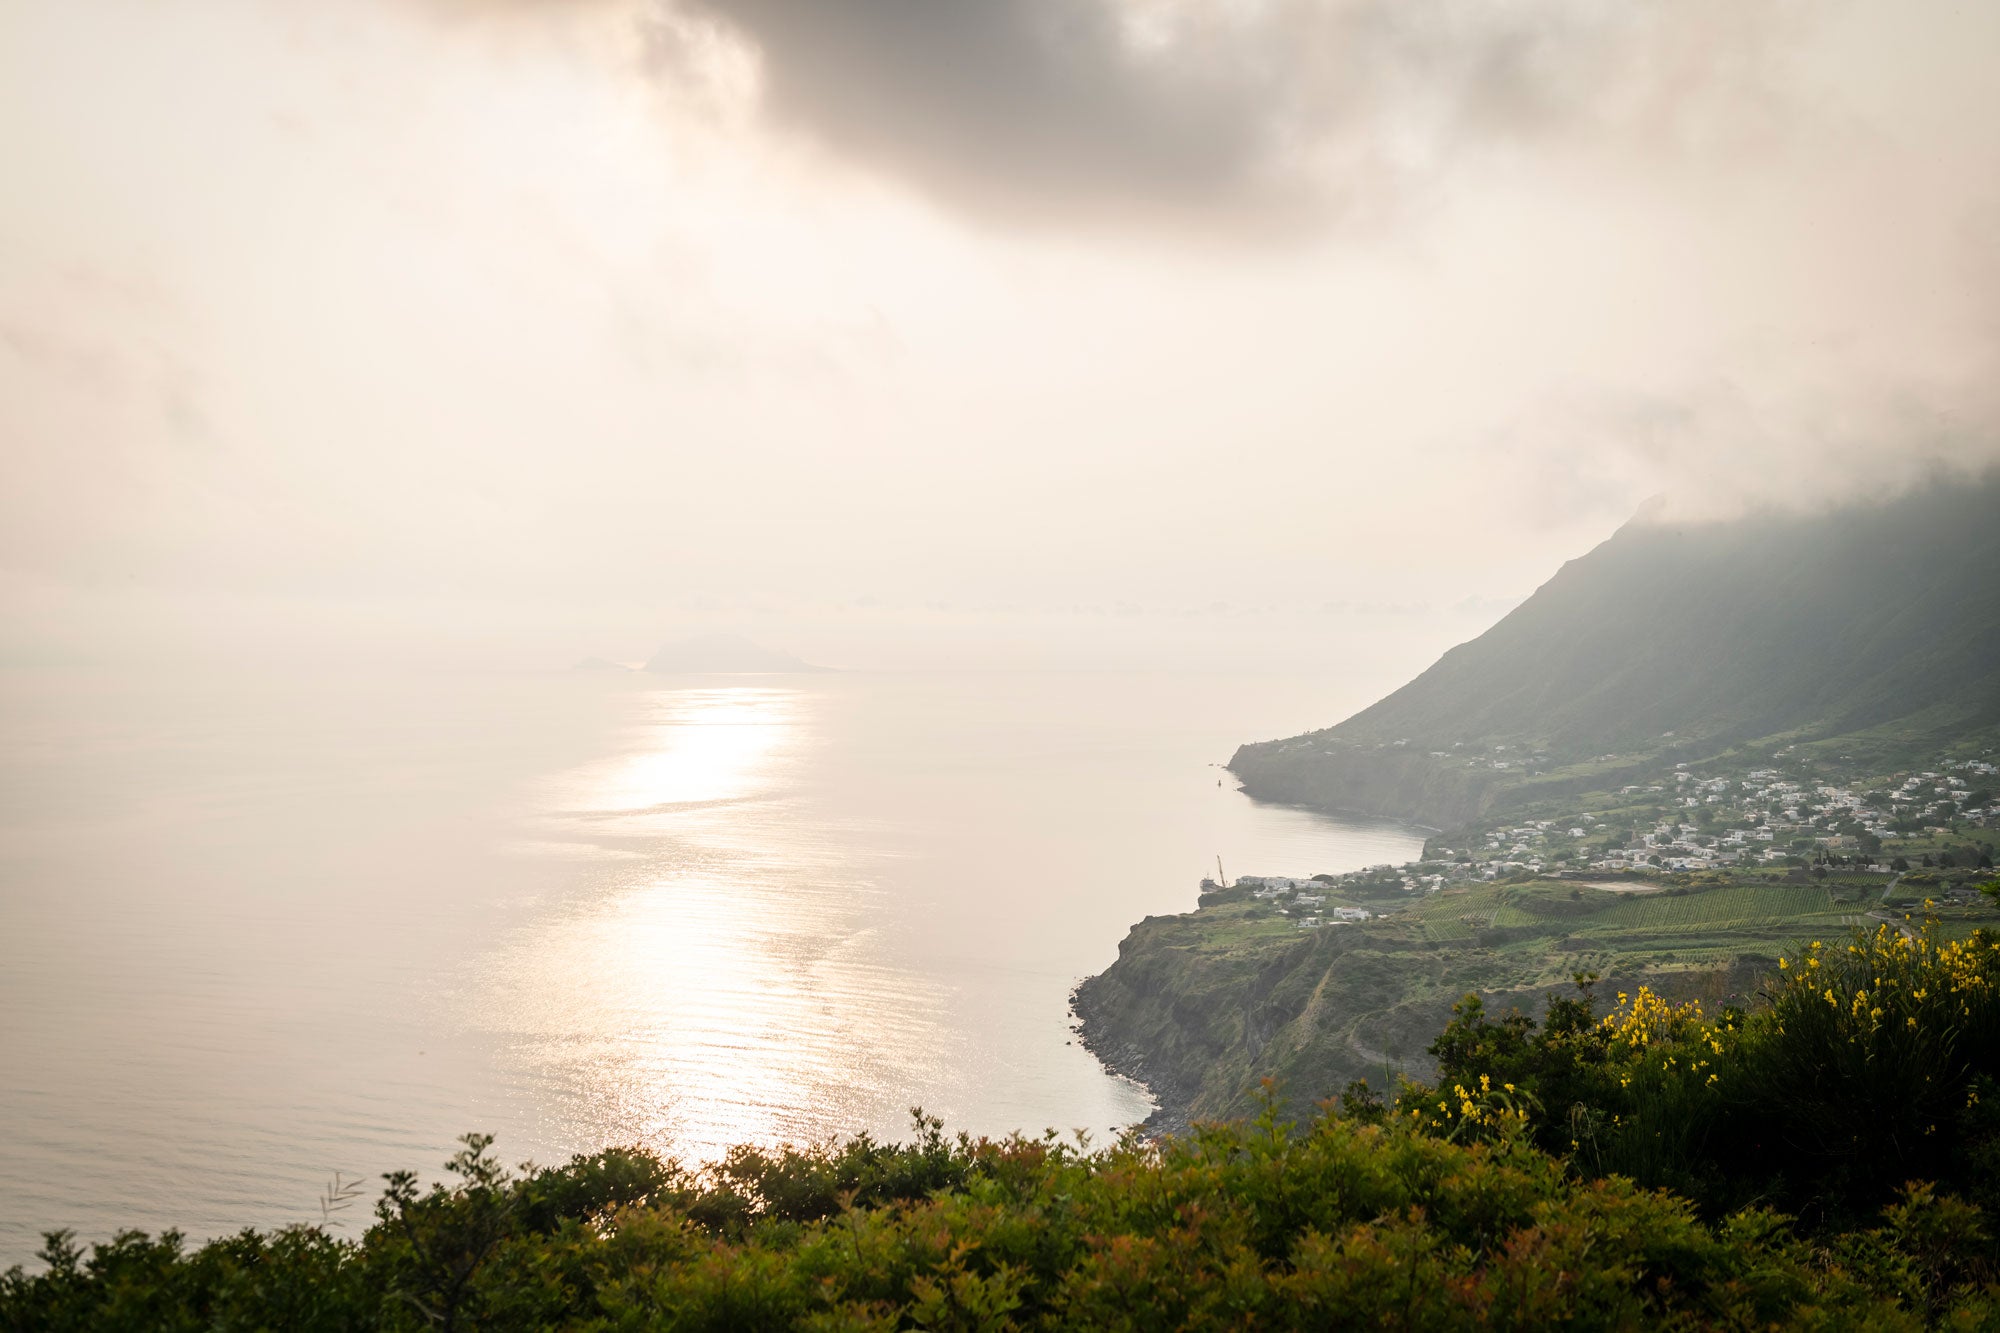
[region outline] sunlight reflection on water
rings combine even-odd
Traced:
[[[784,690],[751,686],[661,691],[647,702],[653,716],[643,724],[644,749],[558,777],[551,785],[557,801],[572,812],[587,816],[623,815],[699,803],[738,799],[771,785],[771,768],[785,759],[785,746],[796,743],[796,693]]]
[[[878,891],[841,862],[838,839],[816,833],[795,811],[745,809],[775,801],[785,771],[816,738],[805,732],[792,690],[733,687],[661,691],[648,702],[634,752],[562,775],[547,785],[550,812],[537,821],[547,843],[637,853],[637,865],[558,918],[525,929],[483,967],[476,1020],[511,1037],[511,1055],[535,1081],[567,1086],[564,1137],[640,1142],[686,1158],[713,1158],[732,1144],[824,1139],[872,1118],[870,1089],[930,1083],[941,1075],[932,1056],[944,1046],[935,987],[877,956],[866,907]]]

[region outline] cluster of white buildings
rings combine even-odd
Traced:
[[[1621,870],[1648,864],[1672,871],[1779,862],[1810,849],[1851,855],[1864,845],[1864,834],[1887,846],[1906,836],[1895,825],[1916,822],[1929,833],[1943,832],[1955,816],[1991,820],[1993,807],[1965,808],[1973,780],[1996,772],[1995,766],[1984,761],[1962,761],[1944,766],[1948,770],[1911,773],[1886,788],[1862,784],[1838,785],[1794,780],[1773,769],[1756,769],[1741,777],[1700,778],[1679,765],[1674,776],[1675,799],[1683,809],[1720,808],[1706,831],[1694,823],[1667,818],[1624,849],[1615,849],[1588,863],[1592,869]]]
[[[1640,804],[1671,807],[1668,816],[1621,839],[1627,821],[1617,812],[1538,819],[1486,831],[1472,850],[1473,876],[1485,880],[1558,869],[1691,871],[1779,862],[1806,853],[1855,854],[1865,849],[1881,861],[1892,860],[1903,829],[1943,833],[1954,818],[1989,824],[2000,822],[2000,806],[1972,796],[2000,785],[1985,780],[2000,774],[2000,767],[1983,759],[1940,764],[1937,769],[1902,775],[1885,785],[1880,779],[1842,785],[1806,780],[1767,767],[1739,775],[1701,776],[1678,764],[1667,783],[1625,786],[1620,793]]]
[[[1351,881],[1366,885],[1364,897],[1395,887],[1413,895],[1436,891],[1450,883],[1561,869],[1694,871],[1770,864],[1808,853],[1858,854],[1865,846],[1883,870],[1907,827],[1942,834],[1954,818],[1990,825],[2000,822],[2000,802],[1971,799],[1976,792],[2000,790],[2000,767],[1984,759],[1943,763],[1937,769],[1901,775],[1884,785],[1880,780],[1840,785],[1788,777],[1777,769],[1756,769],[1740,776],[1703,777],[1678,764],[1670,785],[1627,786],[1621,792],[1651,806],[1670,805],[1674,811],[1647,830],[1633,830],[1627,844],[1582,856],[1583,844],[1628,827],[1621,815],[1579,814],[1487,830],[1470,859],[1377,866],[1337,877],[1240,876],[1235,883],[1294,918],[1301,929],[1368,921],[1374,914],[1365,908],[1325,905]]]
[[[1374,914],[1366,909],[1342,906],[1334,908],[1323,916],[1318,914],[1309,915],[1299,919],[1296,924],[1301,929],[1317,929],[1329,924],[1336,925],[1356,924],[1370,920]]]
[[[1251,889],[1255,898],[1268,899],[1324,888],[1324,881],[1314,879],[1277,876],[1244,875],[1237,877],[1234,887],[1246,887]]]
[[[1297,918],[1296,924],[1303,929],[1316,929],[1328,924],[1354,924],[1372,919],[1373,913],[1364,908],[1341,906],[1326,909],[1328,882],[1322,879],[1301,879],[1292,877],[1246,875],[1237,877],[1235,887],[1250,888],[1255,899],[1273,902]],[[1204,888],[1212,885],[1213,881],[1204,880]]]

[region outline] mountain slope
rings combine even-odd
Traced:
[[[1230,765],[1255,795],[1447,823],[1469,818],[1525,775],[1521,767],[1470,766],[1435,756],[1534,755],[1543,773],[1616,755],[1631,763],[1671,752],[1690,756],[1769,737],[1774,743],[1860,736],[1931,748],[2000,722],[2000,473],[1975,482],[1936,487],[1876,505],[1806,516],[1761,516],[1703,526],[1635,520],[1591,553],[1568,563],[1528,600],[1481,637],[1453,649],[1414,681],[1330,730],[1241,748]]]

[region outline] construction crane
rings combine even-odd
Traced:
[[[1228,882],[1223,869],[1222,859],[1218,853],[1216,860],[1218,871],[1218,887],[1227,889]]]

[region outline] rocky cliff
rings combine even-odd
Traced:
[[[1434,1071],[1426,1050],[1464,994],[1475,993],[1491,1008],[1539,1013],[1583,966],[1596,966],[1606,974],[1598,993],[1609,996],[1645,983],[1664,994],[1746,1003],[1777,947],[1745,936],[1741,950],[1724,966],[1687,966],[1670,938],[1644,940],[1627,932],[1619,955],[1604,953],[1574,934],[1628,907],[1616,895],[1557,884],[1478,889],[1505,902],[1522,925],[1479,930],[1461,944],[1441,944],[1420,921],[1399,915],[1356,927],[1299,931],[1239,890],[1211,897],[1193,914],[1148,918],[1133,928],[1109,970],[1080,984],[1072,999],[1085,1043],[1108,1067],[1146,1083],[1161,1103],[1148,1128],[1178,1133],[1194,1120],[1231,1118],[1249,1113],[1261,1078],[1272,1077],[1291,1111],[1304,1111],[1359,1078],[1384,1091],[1405,1074],[1423,1079]]]

